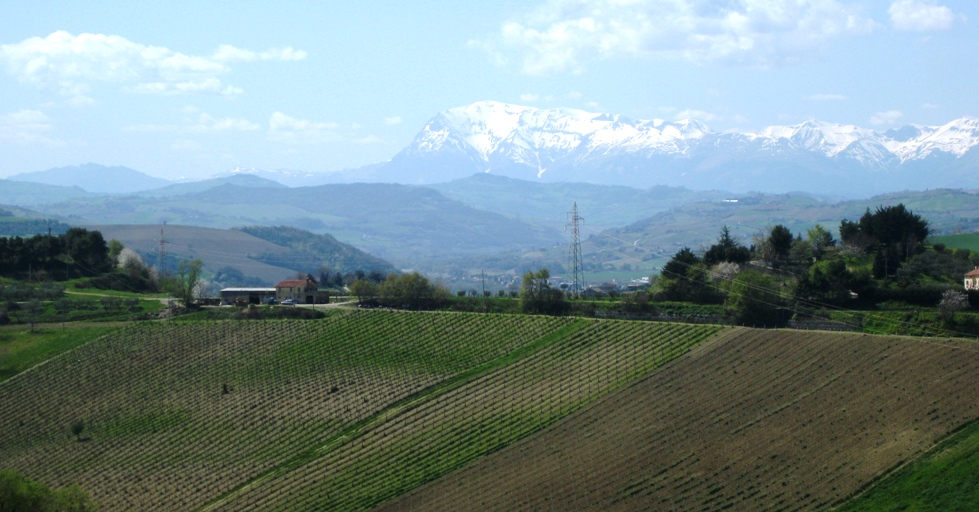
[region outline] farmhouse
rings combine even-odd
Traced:
[[[278,283],[275,288],[275,295],[279,302],[286,300],[291,300],[297,304],[324,304],[329,302],[329,297],[328,292],[319,290],[317,281],[312,275],[308,274],[305,279],[285,280]]]
[[[975,269],[965,274],[964,279],[964,288],[967,290],[979,290],[979,266]]]
[[[221,295],[221,304],[228,305],[261,304],[276,296],[276,288],[245,288],[240,287],[236,288],[225,288],[220,291]]]

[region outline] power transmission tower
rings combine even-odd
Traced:
[[[580,238],[580,228],[579,224],[585,220],[578,215],[577,205],[575,201],[572,211],[567,214],[571,222],[565,228],[571,227],[572,239],[569,251],[569,266],[571,270],[571,285],[569,289],[572,298],[580,298],[585,285],[583,274]]]
[[[164,236],[164,227],[166,226],[166,222],[164,222],[160,230],[160,234],[158,242],[158,253],[157,257],[158,275],[161,278],[166,277],[166,269],[164,261],[165,251],[165,245],[169,243]]]

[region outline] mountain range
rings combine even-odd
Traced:
[[[795,126],[772,126],[758,132],[715,132],[699,121],[634,120],[623,116],[593,113],[572,109],[540,109],[488,101],[442,111],[430,120],[410,144],[385,165],[363,172],[374,180],[424,184],[443,182],[483,172],[527,180],[598,183],[644,188],[659,185],[744,192],[753,191],[776,193],[796,191],[857,197],[898,190],[949,187],[979,187],[979,149],[979,119],[964,117],[940,126],[909,125],[897,130],[878,131],[812,120]]]
[[[768,127],[758,131],[714,132],[699,120],[644,120],[566,108],[546,109],[486,101],[441,111],[428,121],[410,144],[386,162],[336,172],[313,172],[300,170],[239,168],[212,176],[245,186],[263,186],[260,180],[245,184],[245,178],[273,181],[290,187],[311,186],[335,183],[376,182],[424,185],[444,183],[482,173],[545,183],[574,182],[642,188],[665,186],[744,193],[751,192],[774,193],[799,192],[843,198],[858,198],[896,191],[941,188],[979,188],[979,118],[963,117],[939,126],[912,125],[882,131],[812,120],[797,125]],[[16,175],[8,180],[77,187],[77,191],[61,195],[83,195],[87,193],[139,193],[175,184],[125,168],[87,164]]]

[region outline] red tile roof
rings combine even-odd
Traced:
[[[276,285],[276,288],[295,287],[304,287],[308,284],[306,280],[284,280]]]
[[[965,277],[975,277],[979,276],[979,268],[978,268],[965,274]]]

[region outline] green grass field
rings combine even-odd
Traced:
[[[917,511],[921,512],[972,511],[979,507],[979,420],[958,432],[924,456],[883,479],[867,492],[838,510],[842,512],[890,511]]]
[[[0,382],[7,379],[34,366],[96,339],[117,328],[93,326],[82,327],[74,326],[64,329],[59,326],[45,325],[32,331],[26,326],[13,326],[0,329]]]
[[[946,235],[930,237],[927,242],[931,245],[941,243],[949,248],[964,249],[968,249],[973,252],[979,252],[979,233],[969,233],[965,234]]]

